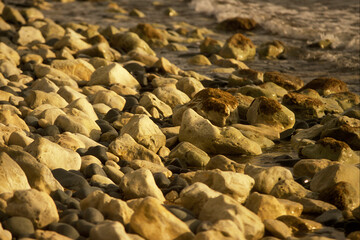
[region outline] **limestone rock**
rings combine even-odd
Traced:
[[[126,133],[130,135],[136,142],[142,145],[152,151],[156,153],[162,146],[165,146],[166,140],[165,136],[160,129],[147,115],[142,114],[140,115],[134,115],[129,121],[121,130],[120,135],[122,135]]]
[[[49,104],[55,106],[53,107],[63,108],[69,104],[62,97],[56,93],[51,93],[53,92],[47,93],[42,91],[36,90],[31,90],[27,96],[26,95],[25,100],[29,107],[33,109],[40,106],[44,104]]]
[[[261,124],[271,126],[280,131],[292,128],[295,123],[295,114],[287,108],[279,103],[275,100],[264,97],[260,97],[255,99],[249,108],[247,114],[247,119],[252,125]]]
[[[173,108],[177,105],[181,105],[186,103],[190,101],[190,98],[183,92],[175,88],[171,87],[168,87],[164,86],[166,87],[159,87],[154,90],[153,93],[156,96],[162,101],[169,105],[172,109]]]
[[[187,166],[196,167],[202,167],[206,165],[210,159],[210,158],[207,154],[207,153],[188,142],[180,142],[176,147],[172,149],[168,157],[170,159],[176,158],[187,165]]]
[[[64,36],[57,41],[54,45],[54,48],[57,49],[61,49],[65,47],[67,47],[72,50],[76,52],[80,50],[89,48],[92,46],[83,40],[86,40],[81,35],[77,34],[73,31],[68,28],[65,30],[67,31]]]
[[[40,78],[45,77],[56,84],[58,86],[69,86],[75,88],[79,87],[78,86],[77,82],[71,78],[65,73],[57,69],[56,69],[44,64],[36,64],[34,68],[34,70],[36,77]]]
[[[239,229],[235,223],[230,220],[219,220],[210,226],[206,225],[206,231],[202,231],[197,233],[194,239],[195,240],[213,239],[232,240],[242,240],[246,239],[243,232]]]
[[[116,240],[131,240],[127,234],[124,227],[121,223],[115,221],[111,221],[107,220],[91,228],[89,239],[92,240],[107,240],[111,239]]]
[[[138,234],[147,239],[152,240],[160,240],[171,239],[184,240],[193,239],[194,236],[186,224],[169,212],[166,208],[162,206],[160,201],[156,199],[151,197],[146,197],[140,204],[136,209],[131,219],[130,225],[133,230]]]
[[[280,139],[280,133],[279,131],[275,131],[272,127],[266,125],[260,124],[256,126],[251,125],[239,124],[233,124],[231,125],[242,132],[251,132],[257,135],[258,136],[263,136],[271,140],[276,140]]]
[[[333,164],[333,162],[327,159],[302,159],[296,163],[293,167],[293,172],[295,177],[307,176],[312,178],[316,173],[325,168]]]
[[[288,199],[299,203],[303,206],[303,213],[306,214],[321,214],[327,211],[338,209],[333,205],[320,200],[318,200],[307,198],[301,198],[294,196],[293,196]]]
[[[13,216],[20,216],[28,218],[32,221],[36,228],[42,228],[50,224],[58,221],[59,217],[55,203],[49,195],[43,192],[39,192],[38,190],[34,189],[30,189],[28,190],[21,190],[15,191],[12,197],[7,201],[6,214]]]
[[[112,142],[111,142],[109,146],[109,150],[117,156],[127,161],[131,161],[135,159],[147,160],[148,161],[162,165],[163,165],[159,156],[157,155],[152,151],[137,143],[130,135],[125,133],[117,138]]]
[[[155,182],[154,178],[150,170],[144,169],[139,169],[132,172],[130,172],[124,175],[120,184],[120,187],[124,193],[125,198],[129,199],[145,197],[152,197],[156,198],[160,201],[166,201],[161,191],[157,186]]]
[[[78,51],[77,54],[83,54],[96,58],[100,58],[104,60],[113,61],[115,62],[116,61],[121,57],[121,54],[116,50],[110,47],[108,43],[106,42],[101,42],[93,45],[89,48]]]
[[[39,162],[45,165],[51,169],[62,168],[66,170],[79,170],[81,165],[81,159],[79,154],[71,150],[62,147],[57,144],[50,141],[42,137],[38,137],[29,145],[24,149],[26,151],[36,158]]]
[[[25,25],[26,23],[26,21],[22,15],[21,15],[20,11],[15,8],[11,7],[7,5],[3,8],[2,13],[2,18],[7,22],[21,25]]]
[[[225,195],[220,195],[220,196],[210,199],[206,202],[201,211],[199,217],[200,220],[207,221],[214,223],[220,220],[224,220],[228,219],[234,222],[240,230],[240,231],[244,233],[246,239],[259,239],[263,237],[264,231],[264,225],[261,220],[256,214],[252,212],[235,200]]]
[[[168,105],[162,101],[155,95],[154,94],[149,92],[144,92],[146,93],[143,93],[139,100],[139,104],[144,107],[145,107],[147,111],[151,112],[156,111],[158,112],[160,116],[164,117],[168,117],[172,115],[173,113],[172,108]]]
[[[17,41],[19,45],[25,46],[32,43],[45,43],[45,40],[40,30],[35,28],[31,26],[23,26],[18,30],[19,38]]]
[[[295,234],[300,233],[304,233],[314,231],[314,230],[322,228],[322,225],[319,223],[311,220],[305,219],[299,217],[288,215],[285,215],[278,217],[277,220],[281,221],[287,225],[293,232]]]
[[[183,114],[181,128],[180,126],[179,139],[181,141],[185,141],[189,142],[203,150],[208,153],[219,154],[249,154],[256,155],[261,154],[261,149],[259,145],[243,136],[240,131],[232,127],[227,127],[219,128],[214,126],[207,120],[203,118],[199,115],[192,109],[187,109]]]
[[[0,187],[0,193],[11,192],[15,190],[19,190],[30,189],[30,186],[28,182],[27,178],[25,174],[18,164],[7,154],[4,152],[0,152],[0,177],[1,175],[0,182],[1,182]]]
[[[33,90],[38,90],[49,93],[49,92],[53,92],[56,93],[59,89],[59,88],[56,84],[45,77],[44,77],[37,80],[32,83],[31,88]]]
[[[110,107],[111,108],[116,108],[120,110],[120,111],[123,110],[124,107],[126,102],[125,98],[119,95],[113,91],[111,90],[100,90],[102,91],[98,91],[92,98],[92,103],[95,104],[99,103],[103,103]]]
[[[52,61],[51,66],[52,67],[59,70],[63,71],[65,73],[73,79],[79,84],[85,85],[83,84],[85,84],[89,81],[92,74],[95,70],[95,69],[91,64],[86,61],[82,59],[76,59],[72,60],[56,60]]]
[[[273,82],[278,85],[284,88],[289,91],[297,90],[301,88],[304,84],[302,80],[299,78],[295,76],[290,75],[278,72],[265,72],[264,75],[264,82]]]
[[[291,180],[293,179],[292,173],[287,169],[283,167],[277,166],[275,166],[267,168],[259,167],[248,164],[245,168],[244,172],[255,180],[254,190],[255,190],[261,193],[269,194],[274,186],[275,186],[275,184],[282,180],[288,179]]]
[[[220,192],[229,196],[241,203],[244,203],[255,183],[253,179],[247,175],[240,173],[230,172],[226,172],[218,170],[209,170],[205,171],[197,171],[194,176],[192,180],[193,183],[197,182],[201,182],[207,185],[214,190]]]
[[[60,240],[71,240],[71,238],[65,236],[54,231],[46,230],[42,230],[38,229],[35,231],[35,235],[36,239],[44,239],[49,240],[47,239]]]
[[[166,38],[160,29],[154,28],[151,24],[145,23],[141,23],[136,26],[136,27],[131,29],[131,31],[136,33],[141,38],[145,41],[152,46],[158,47],[162,47],[167,46],[168,42]]]
[[[245,165],[243,164],[238,163],[230,159],[223,155],[217,155],[215,156],[210,158],[210,159],[207,165],[206,164],[206,169],[209,170],[218,169],[224,171],[229,171],[241,173],[245,173],[244,172]]]
[[[17,76],[21,74],[23,72],[18,68],[17,68],[15,64],[12,62],[8,60],[6,60],[0,59],[0,70],[3,76],[7,78],[9,78],[11,76]]]
[[[219,53],[221,57],[230,58],[234,58],[241,61],[253,58],[254,57],[256,52],[256,48],[255,46],[250,39],[246,37],[240,33],[236,33],[228,39],[227,38],[226,42],[222,48]]]
[[[348,88],[345,82],[335,78],[325,77],[321,77],[314,79],[305,85],[303,88],[304,89],[310,88],[315,90],[321,95],[327,96],[328,95],[335,93],[348,92]]]

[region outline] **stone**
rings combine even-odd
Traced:
[[[36,64],[34,68],[35,75],[39,78],[45,77],[56,84],[58,86],[69,86],[75,88],[79,87],[78,86],[77,82],[68,76],[68,75],[61,71],[44,64]]]
[[[108,43],[106,42],[103,42],[92,45],[90,48],[80,50],[80,51],[76,53],[80,54],[84,54],[95,58],[100,58],[104,60],[112,61],[116,61],[120,58],[121,54],[116,50],[110,47]]]
[[[260,58],[265,59],[275,59],[279,57],[285,50],[285,46],[283,42],[276,40],[275,40],[271,42],[267,42],[263,44],[261,44],[258,51]]]
[[[307,158],[311,158],[320,159],[324,158],[332,161],[336,161],[342,163],[347,163],[354,164],[359,163],[360,159],[359,157],[345,142],[339,141],[329,137],[325,137],[317,141],[315,144],[306,146],[301,149],[301,155]]]
[[[276,237],[281,239],[285,239],[289,237],[291,237],[292,233],[291,229],[284,223],[281,221],[274,219],[266,219],[264,222],[265,227],[266,231],[270,232],[272,235]]]
[[[187,94],[191,99],[200,91],[204,89],[204,88],[200,81],[196,80],[195,78],[189,77],[183,77],[178,80],[176,84],[177,89]]]
[[[311,220],[305,219],[295,216],[288,215],[284,215],[279,217],[278,216],[277,220],[281,221],[287,225],[292,231],[295,234],[300,233],[304,233],[313,231],[317,229],[321,229],[322,227],[322,225],[321,224]]]
[[[197,231],[197,233],[194,239],[195,240],[213,239],[234,240],[241,240],[246,239],[243,232],[239,229],[235,223],[230,220],[219,220],[210,226],[207,225],[210,225],[208,222],[204,228],[207,230],[203,231]]]
[[[103,103],[110,107],[111,108],[116,108],[120,110],[120,112],[124,108],[126,101],[124,98],[113,91],[111,90],[101,90],[92,96],[92,103],[94,104]]]
[[[138,169],[133,172],[125,174],[120,184],[120,187],[123,192],[126,199],[130,199],[137,198],[146,197],[150,196],[156,198],[160,201],[166,201],[161,191],[157,186],[155,182],[154,178],[150,170],[144,169]]]
[[[351,92],[342,92],[338,93],[334,93],[327,96],[325,97],[331,99],[332,99],[338,102],[338,103],[343,110],[347,110],[352,108],[359,104],[360,103],[360,99],[359,95]]]
[[[125,202],[120,199],[118,199],[111,197],[105,193],[98,190],[96,190],[80,201],[81,208],[84,212],[84,210],[90,208],[94,208],[100,211],[104,215],[105,219],[109,219],[114,221],[118,221],[124,225],[128,224],[133,213],[133,211]]]
[[[206,166],[210,159],[210,158],[207,154],[207,153],[188,142],[180,142],[176,147],[172,149],[168,157],[169,159],[173,159],[176,158],[180,161],[191,167],[202,167]]]
[[[96,114],[92,105],[85,99],[87,98],[78,98],[70,103],[67,107],[68,108],[75,108],[83,112],[88,115],[89,118],[94,121],[98,120],[98,116]]]
[[[243,30],[252,30],[257,26],[257,22],[254,19],[250,18],[235,17],[233,18],[229,18],[224,20],[219,23],[218,27],[220,30],[229,31],[238,31],[236,32]]]
[[[30,219],[36,228],[41,228],[59,220],[59,216],[54,202],[51,197],[47,194],[39,191],[35,189],[31,189],[27,190],[21,190],[15,191],[12,197],[7,201],[6,214],[13,216],[21,216]]]
[[[181,105],[186,103],[190,101],[190,98],[183,92],[175,88],[166,86],[164,87],[159,87],[154,90],[153,93],[156,96],[162,101],[168,105],[172,108],[173,108],[177,105]]]
[[[288,198],[290,199],[288,200],[294,201],[300,203],[303,207],[303,211],[301,211],[305,214],[316,214],[318,215],[324,213],[324,212],[336,209],[336,206],[333,205],[320,200],[313,199],[307,198],[300,198],[296,196],[292,196]]]
[[[97,224],[102,222],[104,221],[104,217],[101,212],[97,209],[92,207],[87,207],[82,213],[83,219],[91,223]]]
[[[202,66],[211,65],[211,63],[207,57],[201,54],[197,55],[196,55],[188,59],[187,63],[191,65]]]
[[[126,232],[124,226],[120,223],[119,222],[107,220],[97,225],[91,229],[89,239],[92,240],[131,240],[131,239]]]
[[[220,41],[213,39],[209,37],[207,37],[201,42],[200,47],[200,52],[207,55],[216,54],[218,54],[222,47],[223,47],[223,43]]]
[[[193,110],[188,108],[183,114],[182,121],[179,134],[179,141],[186,141],[191,143],[197,147],[208,153],[215,154],[247,154],[256,155],[261,154],[261,150],[260,146],[256,143],[243,136],[240,131],[232,127],[226,127],[220,128],[212,125],[209,120],[204,119]]]
[[[1,152],[0,155],[0,163],[1,179],[0,193],[12,192],[18,190],[30,189],[30,186],[27,179],[25,174],[18,164],[7,154],[5,152]]]
[[[279,140],[280,138],[280,132],[278,131],[273,131],[275,130],[271,127],[266,125],[260,124],[256,126],[241,124],[232,124],[232,127],[234,127],[242,132],[251,132],[257,136],[261,137],[262,136],[270,140]]]
[[[127,32],[123,33],[118,33],[113,36],[112,37],[110,42],[112,47],[119,51],[129,52],[136,49],[140,49],[144,51],[145,53],[149,55],[156,56],[155,52],[151,49],[147,43],[139,37],[136,33],[130,32]]]
[[[256,214],[252,212],[235,200],[225,195],[221,195],[214,198],[209,199],[205,204],[200,212],[199,219],[203,221],[208,221],[214,223],[220,220],[229,220],[233,221],[240,230],[245,235],[245,239],[259,239],[263,237],[264,231],[264,225],[261,220]]]
[[[303,89],[308,89],[308,88],[316,90],[320,95],[326,96],[335,93],[348,92],[348,88],[346,83],[338,79],[329,77],[320,77],[312,80],[303,87]]]
[[[159,114],[160,116],[164,117],[168,117],[172,115],[173,113],[172,108],[164,102],[157,97],[157,96],[152,93],[148,92],[146,92],[142,94],[139,100],[139,104],[144,107],[147,111],[151,112],[154,110],[156,110]],[[153,117],[157,118],[154,116],[153,116]]]
[[[19,37],[17,41],[17,43],[23,46],[25,46],[29,44],[38,43],[45,43],[45,40],[40,30],[35,28],[31,26],[23,26],[18,30]]]
[[[221,50],[220,49],[219,55],[225,58],[233,58],[242,61],[253,58],[254,57],[256,52],[256,48],[255,46],[250,39],[240,33],[237,33],[227,39],[224,45]]]
[[[5,42],[0,42],[0,48],[1,58],[4,58],[12,62],[16,66],[20,64],[20,57],[17,51],[12,48],[4,43]]]
[[[11,125],[16,126],[20,128],[25,131],[30,132],[30,130],[25,121],[22,119],[15,113],[9,110],[2,110],[0,113],[0,123],[4,124],[5,125]]]
[[[259,134],[255,132],[247,130],[241,130],[239,129],[244,136],[253,141],[257,143],[262,149],[265,148],[270,148],[274,146],[275,144],[274,142],[261,134]]]
[[[194,176],[192,180],[193,183],[197,182],[201,182],[207,185],[212,189],[227,195],[231,197],[240,203],[244,203],[248,196],[255,183],[253,179],[247,175],[241,173],[229,172],[225,172],[217,169],[215,170],[209,170],[197,171]]]
[[[156,152],[163,146],[165,146],[166,140],[165,136],[157,125],[146,115],[142,114],[138,115],[134,115],[129,121],[126,125],[124,125],[120,132],[120,135],[128,134],[138,143],[142,145],[152,151]]]
[[[153,151],[149,150],[142,145],[137,143],[130,135],[125,133],[117,138],[109,144],[109,148],[110,152],[111,152],[122,159],[128,161],[137,160],[135,159],[145,160],[162,165],[163,165],[161,160],[159,156],[154,153]]]
[[[295,123],[295,114],[287,108],[279,103],[275,100],[268,98],[264,97],[260,97],[255,99],[249,108],[246,116],[248,121],[252,125],[262,124],[270,126],[279,131],[283,131],[289,129],[293,127]]]
[[[153,27],[151,24],[145,23],[140,23],[134,28],[130,29],[131,31],[136,33],[141,38],[146,41],[146,42],[152,46],[157,47],[163,47],[169,43],[161,30]]]
[[[154,63],[153,66],[154,67],[158,68],[160,72],[165,73],[167,73],[177,75],[179,74],[180,70],[177,66],[171,63],[170,61],[163,57],[162,57]]]
[[[278,198],[288,198],[292,196],[303,197],[311,197],[313,196],[312,192],[304,188],[303,186],[291,179],[283,179],[285,180],[278,181],[274,186],[270,192],[270,195],[272,195]]]
[[[32,86],[31,84],[31,89],[34,90],[38,90],[49,93],[49,92],[53,92],[56,93],[59,89],[59,88],[56,84],[45,77],[43,77],[33,82]]]
[[[319,200],[320,199],[336,206],[338,209],[343,210],[348,209],[352,210],[359,206],[360,200],[359,193],[359,189],[354,189],[353,185],[351,183],[345,182],[341,181],[343,182],[338,182],[334,185],[320,192],[319,196]]]
[[[209,162],[206,165],[205,169],[209,170],[218,169],[222,171],[230,171],[240,173],[244,173],[244,171],[245,165],[243,164],[238,163],[230,159],[223,155],[217,155],[215,156],[210,158]]]
[[[244,173],[248,175],[254,179],[255,181],[254,190],[260,192],[260,193],[269,194],[273,188],[279,181],[287,179],[292,180],[293,178],[292,173],[287,169],[283,167],[277,166],[275,166],[267,168],[254,166],[250,164],[247,164],[244,170]]]
[[[116,184],[118,184],[120,183],[122,178],[124,175],[120,170],[115,168],[116,167],[108,166],[104,166],[103,169],[108,177]]]
[[[327,159],[302,159],[296,163],[293,167],[293,173],[295,177],[307,176],[312,178],[316,173],[325,168],[333,164],[333,162]]]
[[[0,59],[0,67],[1,73],[2,73],[4,77],[9,78],[11,76],[17,76],[21,74],[22,72],[19,68],[15,67],[17,66],[11,62],[12,61]]]
[[[166,49],[170,51],[179,52],[184,52],[188,51],[188,48],[184,45],[177,43],[171,43],[167,45],[166,44]]]
[[[289,91],[291,91],[298,90],[303,87],[304,84],[302,80],[299,78],[295,76],[290,75],[278,72],[265,72],[263,78],[264,82],[272,82],[284,88]]]
[[[319,99],[307,96],[303,94],[293,92],[287,94],[283,96],[282,100],[282,104],[295,113],[296,119],[309,120],[316,118],[321,118],[324,116],[325,106],[323,102]]]
[[[245,207],[247,208],[256,214],[260,217],[262,221],[269,219],[275,219],[280,216],[282,215],[286,215],[286,211],[284,206],[274,197],[270,195],[262,194],[256,193],[258,192],[253,192],[248,198],[246,202]]]
[[[73,79],[79,84],[83,85],[87,83],[89,81],[92,74],[95,70],[95,69],[91,64],[86,61],[82,59],[75,59],[73,60],[56,60],[52,61],[51,66],[52,67],[59,70],[63,71],[65,73]]]
[[[55,107],[62,108],[66,107],[68,104],[61,96],[56,93],[51,92],[49,93],[37,90],[31,90],[25,98],[25,100],[27,104],[30,108],[34,109],[44,104],[49,104]]]
[[[87,49],[91,47],[91,45],[85,41],[84,37],[82,35],[78,34],[69,28],[67,28],[66,31],[65,35],[60,38],[56,43],[55,41],[54,48],[57,49],[61,49],[65,47],[66,47],[75,52],[79,51],[80,50]]]
[[[184,239],[193,239],[194,236],[186,224],[169,212],[166,208],[162,206],[160,201],[156,199],[151,197],[146,197],[140,204],[136,209],[131,219],[130,225],[134,232],[147,239],[152,240],[159,239],[157,240],[168,239],[176,239],[180,240]]]
[[[237,91],[238,92],[244,95],[249,96],[255,98],[261,97],[265,97],[271,99],[277,100],[277,96],[276,96],[275,92],[272,91],[255,85],[248,85],[242,86],[240,85],[241,86]],[[230,84],[235,86],[239,84],[235,84],[233,81],[229,81],[229,85]]]
[[[55,231],[56,232],[64,236],[66,236],[72,239],[76,239],[80,236],[76,229],[72,226],[68,224],[64,223],[54,223],[50,225],[49,230]]]
[[[140,169],[149,169],[152,174],[161,173],[162,173],[168,178],[172,176],[172,172],[165,167],[158,164],[147,161],[141,160],[132,160],[129,164],[130,167],[135,170]]]
[[[33,139],[27,136],[25,132],[14,132],[10,135],[8,143],[10,145],[17,145],[23,147],[25,147],[33,142]]]
[[[281,98],[288,93],[288,91],[282,87],[281,87],[276,84],[272,82],[265,82],[267,83],[262,83],[260,86],[260,87],[268,90],[274,93],[275,93],[278,98]]]
[[[277,198],[278,201],[284,206],[286,211],[286,215],[298,216],[302,216],[301,215],[303,211],[303,205],[297,202],[286,199]]]
[[[98,140],[99,139],[101,134],[101,130],[94,120],[90,119],[88,115],[85,113],[75,108],[66,108],[64,110],[66,114],[60,114],[56,119],[54,123],[59,128],[64,131],[68,131],[74,133],[79,133],[84,135],[94,140]]]
[[[5,219],[4,225],[5,229],[9,230],[12,234],[15,237],[19,238],[23,237],[27,237],[34,233],[34,231],[35,233],[33,223],[28,219],[29,218],[13,216],[15,217],[11,217],[6,220]]]
[[[24,18],[21,14],[20,11],[15,8],[11,7],[6,5],[3,9],[2,12],[2,17],[6,22],[13,23],[19,25],[24,25],[26,24],[26,20]]]

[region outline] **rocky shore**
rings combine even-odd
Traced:
[[[281,41],[276,40],[257,45],[251,39],[259,25],[252,19],[233,18],[209,27],[205,22],[211,20],[201,15],[196,23],[175,7],[187,1],[126,2],[101,0],[67,1],[0,1],[0,239],[33,239],[148,240],[287,239],[360,239],[360,99],[341,78],[329,76],[306,80],[283,71],[251,69],[248,65],[254,59],[266,59],[275,65],[279,60],[294,57],[291,48]],[[183,14],[182,22],[172,20]],[[59,18],[66,9],[68,15]]]

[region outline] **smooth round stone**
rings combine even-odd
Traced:
[[[123,111],[129,111],[133,108],[132,107],[139,105],[139,102],[136,96],[130,95],[126,95],[128,96],[125,96],[126,103],[125,104]]]
[[[64,202],[66,203],[68,208],[71,209],[75,209],[79,210],[81,209],[80,204],[80,202],[74,198],[70,198]]]
[[[192,219],[190,220],[189,220],[185,222],[186,224],[193,233],[197,233],[196,232],[198,228],[201,223],[201,221],[197,219]]]
[[[64,223],[70,224],[70,225],[74,226],[74,225],[79,219],[78,215],[75,213],[70,213],[72,214],[68,214],[63,217],[59,220],[59,222]]]
[[[106,173],[104,171],[101,166],[100,166],[97,164],[93,163],[89,165],[85,168],[84,173],[85,177],[87,178],[91,178],[92,176],[98,174],[96,175],[100,175],[106,177],[107,177]]]
[[[121,167],[120,170],[122,172],[125,174],[130,173],[134,171],[135,170],[130,167],[126,166],[125,167]]]
[[[76,209],[67,209],[65,210],[58,215],[60,215],[60,219],[61,218],[67,215],[75,214],[80,215],[80,210]]]
[[[15,216],[16,217],[11,217],[4,221],[3,223],[3,227],[11,232],[13,236],[18,238],[23,237],[27,237],[34,233],[35,232],[34,227],[31,221],[27,218],[23,217],[19,217]]]
[[[92,192],[90,186],[84,177],[82,177],[80,172],[74,171],[67,171],[63,169],[59,168],[57,169],[52,170],[53,175],[59,182],[63,187],[72,190],[77,191],[74,193],[74,197],[77,197],[81,199],[85,198],[86,196]]]
[[[171,181],[166,177],[164,173],[160,172],[153,174],[156,184],[159,188],[167,188],[171,183]]]
[[[75,227],[81,236],[88,237],[89,237],[91,229],[96,226],[95,225],[95,224],[89,222],[83,219],[81,219],[76,222]]]
[[[90,207],[86,209],[82,212],[82,218],[88,222],[95,224],[99,223],[103,221],[104,221],[104,217],[102,213],[98,210],[94,208]]]
[[[49,230],[54,231],[60,234],[68,237],[72,239],[77,239],[80,235],[76,229],[72,226],[68,224],[64,223],[54,223],[49,226]]]
[[[63,191],[58,189],[59,190],[57,190],[53,192],[52,192],[50,196],[52,197],[54,201],[58,201],[62,203],[63,203],[69,198],[71,197]]]
[[[105,163],[108,159],[108,157],[106,153],[106,148],[105,148],[101,146],[93,146],[95,147],[90,147],[85,154],[86,155],[91,155],[97,157],[101,162],[105,164]]]
[[[83,148],[79,148],[75,151],[81,156],[84,156],[87,151],[87,149]]]
[[[187,168],[186,164],[183,162],[185,161],[181,161],[177,158],[175,158],[168,164],[174,166],[181,168]]]
[[[327,226],[331,226],[339,222],[344,220],[343,217],[342,211],[337,209],[333,209],[335,210],[330,210],[323,213],[321,215],[314,219],[315,221]]]
[[[32,127],[38,128],[39,126],[38,121],[40,120],[34,116],[28,115],[30,116],[26,116],[24,119],[25,123],[29,126],[34,126]]]
[[[108,111],[104,117],[104,120],[109,122],[110,123],[111,123],[118,119],[119,116],[121,116],[121,113],[119,109],[113,108]]]
[[[179,175],[175,175],[174,179],[173,180],[169,186],[167,190],[171,191],[173,190],[178,192],[179,194],[185,187],[189,186],[185,179],[181,178]]]
[[[52,126],[47,126],[44,130],[44,131],[45,136],[52,136],[54,137],[60,134],[60,131],[58,127],[54,125],[50,125]]]
[[[54,202],[58,211],[62,210],[61,211],[68,209],[66,208],[68,207],[64,204],[56,200]]]
[[[102,120],[96,120],[96,122],[101,129],[101,132],[104,133],[111,131],[116,131],[115,128],[114,128],[109,124],[110,123],[106,121],[101,119]]]
[[[169,211],[176,216],[176,217],[185,222],[187,221],[195,218],[191,212],[184,208],[179,206],[165,206],[167,209]]]

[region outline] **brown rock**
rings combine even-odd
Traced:
[[[348,92],[348,88],[345,82],[335,78],[325,77],[321,77],[312,80],[303,87],[303,89],[310,88],[316,90],[321,95],[325,95],[325,96],[333,93]]]
[[[213,39],[209,37],[207,37],[201,42],[200,47],[200,52],[204,54],[210,55],[213,54],[217,54],[221,49],[223,45],[223,43],[217,40]]]
[[[302,159],[293,166],[293,172],[294,176],[298,177],[305,176],[310,177],[312,178],[316,173],[325,168],[333,164],[333,162],[327,159]]]
[[[303,233],[310,232],[314,230],[322,228],[322,226],[321,224],[311,220],[303,219],[299,217],[288,215],[284,215],[277,218],[277,220],[279,220],[285,223],[287,226],[291,228],[293,232],[298,233]]]
[[[278,85],[284,88],[289,91],[296,90],[300,89],[304,85],[303,81],[299,78],[295,76],[290,75],[278,72],[265,72],[264,75],[264,82],[273,82]]]
[[[360,150],[360,127],[354,127],[349,124],[344,123],[346,124],[341,125],[341,126],[328,129],[325,129],[321,134],[320,138],[330,137],[340,141],[346,142],[353,150]]]
[[[280,54],[284,52],[285,48],[284,44],[281,41],[275,40],[274,41],[263,44],[259,47],[259,54],[260,58],[271,59],[276,59]]]
[[[341,181],[337,183],[331,187],[326,189],[321,192],[320,191],[319,198],[324,201],[325,201],[334,205],[339,209],[342,210],[349,209],[351,210],[355,208],[359,205],[360,200],[358,194],[358,192],[350,183]]]
[[[248,18],[234,17],[236,18],[230,18],[220,22],[218,28],[222,29],[220,30],[230,31],[249,30],[253,30],[257,25],[256,21],[254,19]]]
[[[239,33],[232,35],[229,39],[227,39],[225,44],[219,53],[222,57],[229,58],[234,58],[241,61],[253,58],[254,57],[256,52],[256,48],[255,46],[250,39]]]

